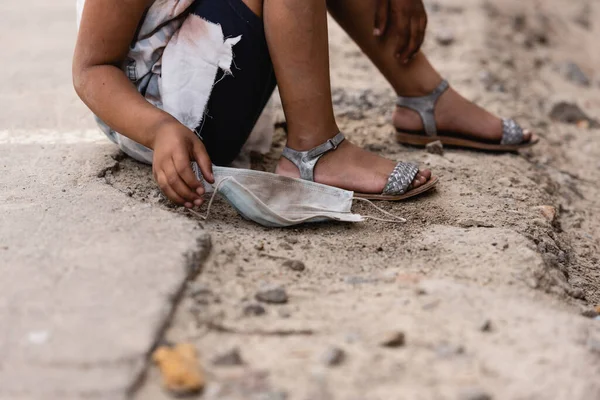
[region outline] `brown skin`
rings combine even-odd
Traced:
[[[422,0],[377,0],[375,20],[374,35],[384,39],[392,37],[396,43],[394,53],[396,58],[400,59],[404,63],[408,63],[419,51],[424,41],[427,24],[427,15]]]
[[[167,113],[153,106],[143,98],[119,67],[125,58],[145,9],[152,2],[147,0],[87,0],[84,10],[73,61],[73,76],[74,86],[79,96],[93,112],[115,130],[154,151],[153,166],[154,177],[162,191],[168,198],[176,203],[191,207],[202,204],[203,186],[196,178],[190,164],[191,159],[197,161],[205,179],[210,182],[214,182],[211,162],[202,143],[195,134]]]
[[[146,0],[87,0],[83,15],[73,62],[73,77],[76,91],[89,108],[112,128],[142,145],[154,150],[153,167],[154,178],[165,195],[174,202],[189,207],[201,205],[204,189],[193,173],[190,164],[191,159],[197,161],[205,178],[214,183],[210,160],[203,145],[196,135],[171,116],[148,103],[138,92],[120,68],[145,10],[152,1]],[[265,14],[266,32],[278,77],[280,89],[289,126],[288,145],[294,148],[310,148],[323,142],[338,131],[333,115],[330,92],[325,0],[283,0],[279,1],[243,0],[259,17]],[[346,142],[328,161],[323,160],[317,172],[317,181],[340,187],[376,193],[381,191],[395,163],[372,154]],[[300,41],[294,45],[296,52],[288,52],[290,41],[279,41],[283,30],[290,30]],[[413,183],[413,188],[423,184],[430,176],[430,171],[421,171]],[[298,54],[311,54],[312,62],[307,64]],[[298,21],[298,13],[308,13],[304,21]],[[346,171],[348,176],[344,177],[335,172],[340,169]],[[310,84],[297,85],[299,77]],[[280,168],[279,172],[294,175],[297,171],[286,172]]]

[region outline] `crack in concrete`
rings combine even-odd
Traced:
[[[152,363],[151,358],[153,352],[163,341],[165,335],[171,324],[179,306],[184,296],[188,282],[192,281],[201,273],[206,260],[210,254],[212,247],[212,240],[210,234],[203,230],[202,233],[196,240],[196,247],[184,255],[185,261],[184,267],[186,275],[169,300],[169,310],[167,314],[159,324],[153,336],[152,344],[146,353],[143,363],[133,380],[124,391],[127,398],[133,398],[144,383],[149,369]],[[115,186],[112,179],[114,173],[117,173],[121,168],[120,162],[124,157],[120,154],[113,157],[115,161],[112,165],[101,170],[97,175],[98,178],[103,178],[105,183],[114,189],[130,197],[127,193]],[[174,210],[167,209],[171,212]]]

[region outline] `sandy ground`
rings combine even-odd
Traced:
[[[486,2],[449,0],[430,3],[430,32],[425,51],[448,80],[467,97],[503,116],[513,116],[539,133],[543,140],[536,148],[516,154],[493,155],[448,149],[443,157],[395,143],[389,121],[394,94],[369,62],[335,24],[331,25],[332,75],[336,110],[342,130],[354,141],[391,159],[416,161],[431,168],[442,180],[436,192],[402,204],[382,204],[388,210],[409,220],[401,225],[369,221],[357,225],[325,224],[282,230],[264,229],[242,219],[225,203],[220,201],[205,226],[213,236],[214,250],[199,279],[192,283],[166,338],[170,342],[192,341],[198,348],[209,379],[205,399],[600,399],[600,321],[580,315],[600,303],[598,250],[600,243],[599,189],[600,173],[600,130],[550,121],[548,114],[558,101],[573,101],[593,117],[599,118],[600,93],[596,39],[600,31],[600,6],[589,1]],[[145,199],[150,185],[149,170],[127,161],[113,184],[119,188],[133,187],[135,197]],[[286,305],[262,305],[264,315],[247,316],[246,307],[257,304],[255,294],[262,284],[280,284],[290,297]],[[163,399],[156,370],[151,369],[147,383],[138,393],[138,399]],[[255,168],[272,170],[283,145],[284,133],[279,130],[271,154],[255,160]],[[560,66],[570,60],[591,78],[587,87],[566,78]],[[226,367],[213,364],[215,358],[237,347],[244,365]],[[406,344],[398,348],[387,348],[380,343],[391,332],[404,332]],[[437,33],[451,31],[455,43],[445,47],[435,41]],[[323,361],[340,349],[345,358],[335,367]],[[302,261],[307,269],[296,272],[283,264],[286,259]],[[356,211],[370,215],[374,210],[356,204]]]
[[[91,159],[63,187],[74,187],[87,207],[104,191],[117,210],[144,209],[139,218],[160,214],[155,223],[137,224],[135,236],[119,226],[115,238],[127,252],[112,254],[108,265],[99,263],[102,253],[89,260],[98,277],[132,264],[136,243],[144,242],[146,261],[155,275],[162,278],[160,268],[181,268],[184,262],[167,254],[183,255],[185,246],[164,241],[170,229],[181,235],[212,235],[213,251],[196,279],[191,281],[163,340],[194,343],[209,381],[202,399],[259,400],[492,399],[600,399],[600,323],[592,309],[600,303],[600,200],[600,129],[551,121],[549,111],[560,101],[574,102],[592,117],[600,120],[600,60],[596,40],[600,32],[600,6],[590,0],[501,1],[441,0],[430,3],[430,31],[425,51],[445,77],[467,97],[504,116],[512,116],[538,132],[543,141],[533,149],[516,154],[494,155],[447,149],[443,157],[396,144],[389,122],[394,94],[374,68],[337,26],[331,25],[332,80],[338,121],[350,140],[392,159],[415,161],[432,169],[442,179],[437,191],[405,203],[380,203],[385,209],[408,219],[407,223],[318,224],[283,230],[262,228],[239,217],[224,201],[218,200],[202,232],[191,215],[166,203],[152,182],[150,168],[120,156],[106,144],[73,148],[57,147],[55,161],[76,153]],[[37,3],[40,10],[27,20],[9,19],[0,32],[4,38],[19,30],[23,46],[10,54],[21,62],[8,65],[8,72],[0,75],[0,84],[11,89],[0,94],[0,149],[7,159],[14,157],[15,140],[23,145],[37,128],[52,127],[54,133],[93,127],[89,116],[70,91],[67,68],[74,26],[54,22],[46,27],[55,34],[41,34],[39,27],[50,21],[65,20],[66,1],[59,8]],[[155,329],[144,319],[108,324],[103,316],[92,337],[83,337],[93,328],[74,325],[67,332],[75,347],[82,350],[72,365],[41,363],[44,368],[28,369],[26,356],[8,383],[37,393],[26,398],[118,398],[126,385],[115,374],[119,353],[99,367],[88,360],[115,340],[131,341],[137,350],[131,362],[144,362],[144,350],[135,335],[144,335],[145,350],[150,350]],[[162,292],[136,279],[102,281],[107,288],[104,312],[128,319],[116,292],[145,293],[131,298],[158,306],[171,304],[167,294],[182,272],[165,287],[158,279],[148,280]],[[142,400],[166,399],[157,370],[148,364],[146,379],[136,388],[135,397]],[[55,221],[65,234],[56,252],[84,257],[96,243],[68,242],[69,227],[82,225],[68,219]],[[263,284],[280,284],[290,297],[284,305],[258,304],[254,295]],[[283,146],[284,132],[279,128],[271,153],[255,159],[253,167],[271,171]],[[58,382],[78,382],[79,392],[43,392],[44,385],[63,372]],[[565,77],[563,62],[576,62],[591,82],[586,86]],[[0,229],[0,244],[31,238],[24,224],[22,230]],[[225,366],[214,364],[215,358],[237,348],[244,365]],[[91,237],[101,236],[106,227],[101,218],[111,218],[111,207],[98,208]],[[31,263],[16,246],[0,248],[17,267]],[[63,184],[54,177],[71,164],[43,169],[59,198]],[[16,348],[9,339],[1,349],[0,376],[14,367],[5,349]],[[42,287],[51,288],[56,278],[45,276],[52,264],[31,273]],[[18,324],[3,321],[4,332],[13,332],[36,316],[23,312]],[[436,43],[435,36],[449,30],[455,39],[448,47]],[[47,360],[74,360],[66,346],[62,355],[46,350]],[[64,291],[60,305],[69,310],[79,301]],[[404,343],[394,347],[384,346],[387,337],[404,334]],[[23,178],[33,186],[39,171],[22,169]],[[53,295],[38,291],[34,301],[52,303]],[[291,270],[285,260],[302,261],[305,270]],[[0,181],[3,195],[14,189],[10,180]],[[354,211],[370,215],[376,211],[357,203]],[[0,303],[0,310],[24,310],[10,302]],[[36,230],[38,236],[55,234],[51,225]],[[21,276],[15,274],[6,287],[14,291]],[[94,372],[111,379],[105,390]],[[58,211],[66,213],[70,205],[68,196]],[[53,196],[39,199],[39,205],[52,204]],[[36,160],[44,146],[38,144],[31,158]],[[40,253],[33,243],[27,249],[27,255]],[[103,340],[100,346],[83,346],[94,339]],[[10,12],[16,7],[6,3],[0,9]],[[71,259],[60,260],[72,272]],[[13,161],[1,165],[6,169],[15,168]],[[77,288],[76,275],[69,282]]]

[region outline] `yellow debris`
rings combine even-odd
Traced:
[[[183,343],[173,346],[162,346],[156,349],[152,355],[152,359],[159,369],[161,373],[163,387],[174,395],[183,395],[197,393],[201,391],[205,384],[205,378],[203,372],[200,367],[196,350],[193,344],[187,343]]]

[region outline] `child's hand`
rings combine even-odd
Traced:
[[[189,208],[202,205],[203,201],[204,188],[202,182],[197,179],[192,169],[191,162],[196,161],[205,179],[210,183],[215,183],[210,159],[203,144],[196,134],[178,122],[169,122],[161,124],[155,133],[153,147],[154,152],[153,159],[153,176],[163,193],[173,202]]]
[[[376,0],[377,7],[376,10],[374,35],[379,37],[392,36],[397,42],[395,52],[395,56],[405,63],[411,60],[419,51],[424,41],[427,24],[427,14],[422,0]]]

